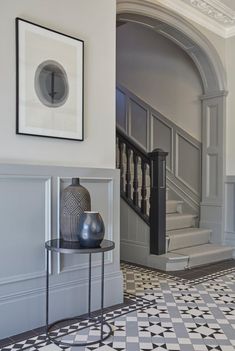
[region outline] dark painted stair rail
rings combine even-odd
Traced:
[[[169,154],[160,149],[155,149],[149,154],[117,127],[117,166],[120,170],[120,188],[121,196],[127,203],[150,227],[150,253],[158,255],[165,253],[166,237],[166,156]],[[147,174],[150,174],[150,198],[147,197],[148,193]],[[139,181],[139,176],[138,169],[141,169],[141,178]],[[150,209],[148,212],[148,202],[150,200]]]

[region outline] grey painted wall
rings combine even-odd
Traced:
[[[198,140],[201,141],[201,104],[199,97],[202,93],[202,89],[200,77],[194,64],[185,52],[169,40],[160,35],[152,30],[140,25],[132,23],[128,23],[117,28],[117,81],[129,89],[138,96],[190,134]]]
[[[92,209],[100,212],[104,220],[106,231],[105,238],[115,241],[116,247],[114,252],[105,254],[105,305],[109,306],[122,302],[123,297],[122,278],[119,265],[119,201],[119,171],[106,169],[39,166],[7,165],[0,164],[0,212],[1,236],[0,255],[1,259],[0,272],[0,339],[9,336],[38,327],[45,324],[45,254],[44,243],[51,238],[59,238],[59,214],[60,194],[62,189],[71,183],[71,177],[80,177],[82,184],[87,187],[91,195]],[[87,304],[88,262],[88,257],[75,255],[71,256],[52,254],[51,259],[51,288],[50,292],[51,300],[51,322],[57,319],[85,313]],[[98,309],[100,301],[100,257],[96,254],[92,259],[93,264],[92,277],[92,309]]]
[[[224,240],[226,244],[230,245],[235,247],[235,176],[227,176],[225,186],[225,227]]]

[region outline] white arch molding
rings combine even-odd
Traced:
[[[204,93],[200,98],[202,102],[202,200],[200,208],[200,226],[206,228],[212,229],[212,242],[222,243],[224,239],[224,191],[225,169],[225,129],[227,85],[225,72],[222,63],[216,50],[206,37],[192,25],[183,18],[151,0],[117,0],[117,17],[118,21],[127,22],[136,22],[149,27],[171,40],[183,49],[191,58],[197,67],[202,80]]]

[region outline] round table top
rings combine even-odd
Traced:
[[[114,249],[116,244],[112,241],[104,239],[101,243],[100,247],[94,248],[89,248],[81,247],[79,242],[65,241],[62,239],[52,239],[54,240],[47,241],[45,244],[45,248],[48,250],[66,254],[81,254],[96,253],[109,251]]]

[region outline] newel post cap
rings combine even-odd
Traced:
[[[166,152],[159,148],[157,148],[155,149],[149,153],[148,152],[148,156],[152,159],[156,159],[160,156],[166,157],[168,154],[168,152]]]

